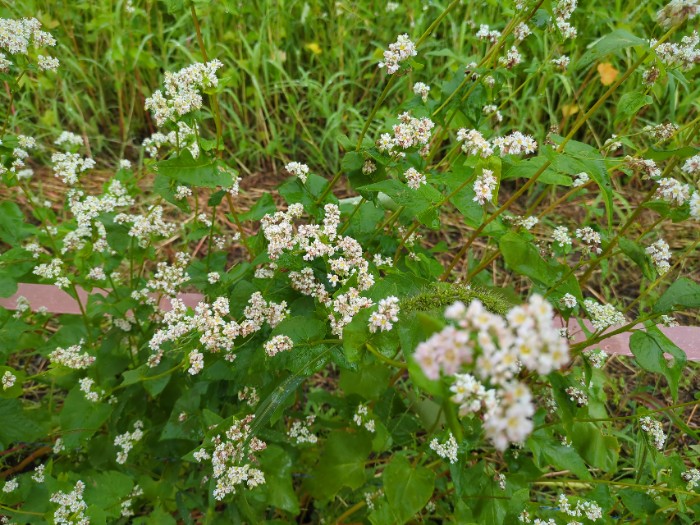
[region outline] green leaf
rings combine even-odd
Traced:
[[[579,301],[583,301],[581,290],[575,275],[570,274],[561,284],[557,284],[569,270],[568,266],[559,264],[553,265],[548,263],[542,258],[533,242],[516,232],[508,232],[499,240],[499,246],[506,262],[515,272],[529,277],[542,285],[549,287],[556,286],[555,298],[571,292]]]
[[[673,399],[677,402],[679,381],[687,360],[686,354],[663,334],[660,330],[652,325],[648,325],[646,331],[636,330],[630,338],[630,349],[639,365],[646,371],[662,374],[668,381]],[[668,353],[674,358],[671,365],[664,357],[664,353]]]
[[[572,445],[578,452],[585,461],[594,467],[599,468],[608,473],[612,473],[617,472],[617,464],[619,456],[620,445],[614,436],[604,435],[595,423],[588,422],[584,423],[576,422],[571,425],[571,429],[567,434],[572,439]]]
[[[270,193],[264,193],[255,203],[251,209],[247,212],[239,214],[238,217],[239,221],[243,222],[248,221],[258,221],[268,214],[272,214],[276,212],[276,206],[273,198]]]
[[[390,179],[358,188],[359,191],[376,192],[382,192],[389,196],[396,203],[406,207],[403,216],[412,219],[416,218],[423,224],[433,229],[439,228],[439,211],[437,204],[442,201],[443,197],[441,193],[429,184],[422,185],[416,191],[410,188],[398,180]]]
[[[32,234],[35,228],[28,223],[19,207],[15,202],[9,201],[0,202],[0,240],[11,246],[15,246],[20,244],[21,240]]]
[[[280,447],[273,445],[267,448],[261,455],[260,460],[262,469],[265,474],[265,498],[264,503],[291,513],[295,515],[299,513],[299,502],[293,486],[292,479],[293,462],[288,453]]]
[[[272,331],[271,336],[280,335],[285,335],[291,338],[295,344],[323,339],[326,333],[327,327],[326,323],[322,320],[306,316],[296,316],[294,317],[289,317],[280,322]]]
[[[21,441],[24,442],[36,440],[46,435],[47,429],[32,418],[23,410],[21,402],[16,399],[0,399],[0,420],[5,424],[0,424],[0,448],[5,449],[9,448],[10,444]]]
[[[565,158],[555,159],[555,164],[565,172],[571,175],[575,175],[581,172],[587,173],[596,183],[601,190],[605,202],[608,221],[608,229],[612,229],[614,204],[613,201],[613,189],[611,180],[605,164],[605,160],[602,156],[599,150],[587,144],[573,140],[569,140],[564,147]],[[557,135],[551,135],[551,138],[555,144],[560,145],[564,142],[564,137]]]
[[[87,440],[100,430],[102,426],[112,413],[113,406],[105,402],[94,403],[87,400],[83,392],[76,386],[69,392],[64,401],[60,416],[60,422],[65,446],[69,450],[76,448],[82,440]]]
[[[461,167],[456,167],[451,171],[435,177],[435,181],[439,184],[445,184],[449,194],[455,193],[449,200],[461,213],[466,224],[475,228],[481,224],[484,213],[484,209],[478,202],[474,200],[475,194],[473,187],[474,173],[474,168],[465,165]]]
[[[504,167],[503,180],[508,180],[520,178],[530,179],[550,160],[544,156],[538,156],[526,160],[516,159],[504,159]],[[572,186],[572,181],[570,177],[555,170],[553,165],[551,165],[542,172],[536,181],[545,184],[551,185]]]
[[[334,497],[342,487],[346,487],[355,490],[364,484],[366,479],[365,462],[371,451],[371,441],[365,433],[355,433],[351,434],[343,431],[333,431],[327,440],[318,463],[311,472],[307,482],[308,489],[313,496],[322,500],[328,500]]]
[[[679,308],[700,308],[700,285],[689,279],[684,277],[677,280],[665,291],[654,306],[652,310],[656,313],[664,313],[673,311]]]
[[[616,107],[616,113],[615,120],[618,121],[635,115],[641,108],[652,103],[653,101],[652,97],[635,91],[625,93],[620,99]]]
[[[621,236],[618,241],[620,247],[625,255],[627,255],[641,270],[645,278],[653,281],[655,278],[655,273],[651,263],[650,259],[641,246],[633,241]]]
[[[364,161],[364,157],[361,152],[351,151],[344,155],[341,162],[341,166],[342,170],[346,173],[359,170],[363,167]]]
[[[397,523],[405,523],[418,512],[423,509],[430,499],[433,493],[435,484],[435,473],[431,470],[422,466],[412,467],[408,460],[403,456],[397,455],[391,461],[384,470],[382,475],[384,490],[389,504]]]
[[[550,465],[562,469],[570,471],[582,480],[588,480],[592,478],[584,461],[574,448],[561,445],[554,442],[551,438],[540,433],[534,433],[528,440],[528,445],[533,453],[535,461],[538,467],[545,468]]]
[[[357,372],[345,369],[341,371],[339,385],[342,390],[348,395],[355,394],[359,395],[366,399],[378,399],[387,388],[390,371],[385,365],[379,364],[362,365]]]
[[[576,68],[582,68],[609,54],[620,50],[639,45],[646,44],[647,41],[632,34],[627,31],[618,28],[609,34],[604,36],[591,46],[589,50],[580,58],[576,62]]]
[[[119,518],[121,514],[120,502],[128,497],[133,488],[134,484],[131,477],[118,471],[107,471],[105,472],[93,473],[87,477],[85,492],[85,499],[105,513],[106,517]]]
[[[156,164],[158,174],[171,179],[185,183],[195,187],[206,187],[215,188],[220,186],[225,188],[231,185],[233,181],[230,171],[219,169],[219,165],[214,161],[201,154],[196,160],[186,148],[180,153],[179,157],[161,161]]]

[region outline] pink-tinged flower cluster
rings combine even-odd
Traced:
[[[407,33],[397,36],[397,41],[389,45],[389,49],[383,52],[383,61],[379,63],[379,68],[387,67],[387,74],[395,74],[400,68],[400,63],[418,54],[415,45],[410,39]]]
[[[428,379],[437,380],[442,375],[455,377],[451,386],[452,401],[459,405],[461,415],[483,410],[485,431],[496,447],[502,450],[511,442],[521,442],[533,428],[530,418],[534,412],[529,389],[516,378],[522,367],[540,374],[547,374],[563,366],[569,359],[568,343],[554,326],[552,321],[554,312],[552,306],[540,296],[534,294],[526,304],[512,308],[504,318],[488,311],[479,300],[474,300],[468,307],[459,301],[446,310],[445,317],[455,323],[434,334],[426,341],[418,345],[413,357]],[[473,373],[459,373],[466,367],[472,369]]]
[[[426,117],[420,118],[413,118],[408,111],[398,115],[399,123],[392,127],[393,136],[388,133],[382,134],[376,144],[379,151],[387,153],[397,158],[404,158],[406,154],[398,149],[406,150],[413,147],[421,147],[420,154],[426,156],[432,131],[435,125],[433,121]]]

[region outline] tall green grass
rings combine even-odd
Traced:
[[[405,1],[394,12],[386,12],[385,4],[370,1],[270,0],[255,2],[226,0],[214,2],[194,1],[208,55],[224,61],[222,107],[226,153],[244,172],[275,171],[288,159],[304,159],[317,173],[330,174],[339,169],[340,155],[337,138],[341,133],[356,137],[387,79],[377,66],[382,50],[402,32],[415,36],[423,32],[448,2]],[[36,16],[58,38],[62,63],[59,75],[42,78],[37,89],[25,90],[16,102],[18,118],[11,123],[18,129],[37,138],[54,136],[62,128],[83,134],[92,154],[103,159],[139,158],[139,143],[155,129],[142,103],[157,87],[163,70],[174,70],[202,59],[197,43],[190,7],[176,0],[133,0],[134,13],[127,12],[125,0],[28,0],[20,2],[0,1],[0,17]],[[526,39],[529,65],[509,79],[508,91],[497,94],[505,117],[502,128],[542,133],[542,123],[565,127],[570,121],[561,113],[564,105],[588,108],[604,90],[593,65],[563,76],[541,57],[555,57],[583,47],[572,42],[563,46],[542,35]],[[452,77],[458,82],[465,65],[480,58],[486,50],[467,38],[484,22],[497,29],[503,8],[498,1],[464,2],[448,16],[419,52],[424,68],[411,73],[407,81],[398,82],[389,95],[399,101],[410,99],[412,81],[441,82]],[[650,21],[662,2],[617,2],[586,2],[586,10],[573,15],[581,39],[591,43],[614,28],[622,28],[639,35],[648,34]],[[653,91],[661,103],[655,104],[642,117],[656,123],[697,111],[699,88],[678,79]],[[581,133],[584,141],[603,142],[614,118],[609,109],[600,111]],[[606,59],[623,73],[635,56],[619,53]],[[659,114],[660,108],[671,109],[669,114]]]

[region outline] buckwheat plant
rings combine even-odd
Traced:
[[[3,119],[0,137],[0,422],[0,523],[363,523],[378,525],[413,523],[696,523],[700,514],[696,371],[675,335],[679,325],[698,324],[698,228],[700,218],[697,0],[619,4],[565,0],[406,2],[377,7],[372,2],[240,3],[127,1],[39,7],[42,1],[0,7],[0,41]],[[101,110],[114,112],[113,124],[96,128],[90,121]],[[633,356],[611,356],[606,350],[622,340]]]

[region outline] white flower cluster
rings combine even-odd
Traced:
[[[427,101],[431,87],[426,84],[422,82],[416,82],[413,87],[414,94],[419,95],[424,103]]]
[[[10,493],[17,489],[19,487],[19,483],[17,479],[13,477],[13,479],[8,480],[4,483],[2,491],[5,493]]]
[[[449,325],[415,348],[414,358],[428,379],[436,380],[442,374],[456,377],[450,389],[453,393],[451,400],[460,406],[460,415],[464,415],[484,409],[484,428],[487,435],[498,449],[504,450],[510,442],[522,442],[532,429],[531,417],[534,413],[530,392],[526,386],[515,379],[522,366],[544,375],[563,366],[569,359],[568,344],[552,324],[553,308],[541,296],[533,295],[527,304],[512,308],[504,318],[488,312],[480,301],[475,300],[467,307],[459,301],[446,310],[445,317],[456,322],[458,327]],[[471,364],[479,379],[470,374],[457,374],[461,367]],[[487,389],[479,380],[487,381],[497,388]]]
[[[310,415],[304,421],[298,420],[294,420],[289,430],[286,434],[298,444],[308,443],[312,444],[317,443],[318,439],[316,435],[312,432],[310,428],[313,424],[315,420],[315,415]]]
[[[532,33],[528,25],[523,22],[520,22],[513,31],[513,34],[517,43],[521,42],[528,36]]]
[[[151,279],[147,282],[147,288],[152,291],[161,293],[169,297],[176,297],[178,293],[180,286],[189,281],[189,277],[185,271],[190,259],[189,255],[183,252],[177,252],[175,261],[172,265],[164,261],[158,262],[155,273]]]
[[[477,202],[483,206],[486,202],[490,202],[493,197],[493,192],[496,188],[498,182],[492,171],[484,168],[480,174],[477,177],[474,183],[473,187],[475,194],[473,201]]]
[[[399,305],[399,299],[394,296],[390,296],[379,301],[377,311],[371,314],[369,320],[369,328],[370,332],[374,333],[378,330],[383,331],[390,331],[393,327],[393,323],[398,322],[398,315],[400,310]]]
[[[521,54],[518,49],[513,45],[506,53],[504,56],[499,57],[498,64],[508,69],[510,69],[518,65],[522,62],[523,58]]]
[[[76,134],[69,131],[62,131],[58,138],[54,142],[55,145],[62,146],[66,146],[72,147],[76,146],[78,147],[84,145],[84,141],[82,137]]]
[[[416,190],[422,185],[426,184],[427,180],[424,174],[422,174],[412,167],[410,167],[404,172],[404,176],[407,184],[409,188]]]
[[[204,364],[204,355],[200,352],[196,350],[192,350],[189,354],[188,358],[190,365],[188,372],[191,375],[196,375],[203,370]]]
[[[667,5],[657,12],[657,22],[663,27],[667,28],[680,23],[687,19],[689,20],[697,17],[700,13],[700,3],[696,0],[671,0]]]
[[[608,354],[604,351],[600,349],[589,349],[584,351],[583,350],[583,355],[587,358],[592,367],[599,369],[603,367],[608,358]]]
[[[286,170],[293,175],[298,177],[302,183],[306,182],[309,171],[308,165],[296,162],[289,162],[285,167]]]
[[[623,314],[617,311],[613,305],[609,304],[601,305],[592,299],[589,298],[584,300],[584,306],[590,317],[592,323],[596,331],[604,330],[609,327],[621,325],[625,323],[625,318]]]
[[[163,218],[163,208],[160,206],[152,206],[146,214],[132,214],[120,213],[114,218],[115,223],[120,224],[130,223],[131,227],[129,230],[128,235],[138,240],[138,244],[143,248],[147,247],[150,241],[152,236],[168,237],[176,231],[177,225],[165,222]]]
[[[671,257],[671,253],[668,245],[663,239],[659,239],[644,250],[651,258],[660,276],[666,274],[670,269],[670,265],[669,261]]]
[[[47,279],[53,279],[56,285],[60,288],[67,287],[70,283],[65,276],[62,275],[63,271],[62,265],[63,261],[58,258],[53,258],[50,263],[43,263],[36,266],[33,271],[34,274]]]
[[[483,159],[492,156],[496,147],[500,150],[500,156],[509,155],[530,154],[535,152],[538,146],[536,141],[533,138],[518,131],[514,131],[508,135],[496,137],[490,141],[486,140],[481,133],[474,129],[467,129],[463,128],[458,130],[457,135],[457,141],[462,143],[462,151],[468,155],[480,155]]]
[[[600,246],[601,242],[600,234],[587,225],[586,227],[575,230],[575,236],[583,242],[582,250],[584,254],[588,254],[594,252],[598,254],[602,253],[602,250]]]
[[[2,386],[3,390],[6,390],[13,387],[14,386],[16,381],[16,377],[13,373],[9,371],[5,371],[2,377]]]
[[[164,88],[165,94],[158,90],[145,100],[145,109],[152,111],[153,116],[158,126],[162,126],[169,121],[176,122],[179,118],[188,113],[199,110],[202,106],[203,100],[200,91],[218,86],[218,79],[215,72],[224,65],[217,59],[204,63],[196,63],[175,73],[165,72]]]
[[[458,459],[458,444],[452,433],[449,433],[448,439],[444,443],[440,443],[437,438],[432,439],[429,445],[430,449],[436,452],[439,457],[446,459],[452,464],[456,463]]]
[[[35,18],[25,18],[20,20],[0,18],[0,49],[12,55],[29,55],[29,47],[39,48],[56,45],[56,41],[50,33],[41,30],[41,23]],[[55,70],[59,64],[57,59],[41,55],[37,56],[37,64],[40,70]],[[12,64],[4,52],[0,52],[0,71],[8,72]]]
[[[174,196],[176,200],[182,200],[187,198],[188,197],[192,196],[192,191],[189,187],[180,185],[176,187],[176,188]]]
[[[200,153],[198,138],[199,129],[196,122],[191,126],[179,120],[176,124],[176,129],[167,133],[157,132],[146,138],[142,144],[147,154],[152,158],[156,157],[163,146],[168,145],[174,148],[185,149],[189,150],[193,158],[198,158]]]
[[[384,51],[383,56],[384,60],[378,64],[379,68],[387,67],[387,74],[395,74],[399,69],[400,65],[399,64],[413,56],[417,56],[417,51],[415,45],[410,39],[407,33],[397,36],[397,41],[389,45],[389,49]]]
[[[658,59],[669,68],[673,68],[677,67],[684,71],[690,70],[700,62],[700,49],[697,47],[700,42],[700,35],[697,30],[690,35],[683,37],[680,43],[670,42],[666,42],[659,45],[655,49]],[[649,45],[653,46],[657,43],[655,40],[651,40]]]
[[[570,400],[574,402],[579,406],[584,406],[588,405],[588,397],[586,393],[582,390],[578,388],[569,386],[565,390],[566,394],[569,396]]]
[[[659,450],[663,450],[667,437],[663,430],[662,424],[648,416],[640,418],[640,427],[651,436],[654,442],[654,446]]]
[[[503,121],[503,117],[497,106],[493,104],[483,106],[482,111],[483,114],[488,117],[494,117],[495,121],[499,123]]]
[[[83,498],[83,493],[86,485],[79,479],[70,493],[65,493],[60,491],[52,494],[49,501],[59,506],[55,511],[53,517],[54,523],[58,524],[73,525],[90,525],[90,519],[84,514],[88,507]]]
[[[81,391],[85,394],[85,398],[89,401],[94,402],[98,402],[100,399],[100,394],[97,392],[92,390],[93,385],[95,384],[95,380],[91,378],[86,377],[79,380],[79,386]],[[102,391],[103,396],[105,391]]]
[[[559,70],[565,71],[568,67],[570,63],[570,58],[566,55],[562,55],[561,57],[554,59],[551,60],[552,64],[556,66]]]
[[[361,245],[353,238],[336,234],[341,216],[338,207],[333,204],[326,204],[324,208],[325,214],[323,225],[304,224],[295,229],[294,219],[300,217],[304,207],[298,203],[290,206],[287,212],[278,212],[266,215],[261,221],[264,235],[268,242],[268,253],[271,260],[276,262],[284,252],[299,256],[305,261],[324,259],[329,271],[326,277],[331,287],[345,284],[352,277],[356,277],[356,285],[333,298],[324,285],[314,274],[310,266],[298,271],[288,272],[292,288],[305,295],[313,297],[326,307],[329,311],[328,317],[331,323],[334,334],[340,336],[343,329],[361,309],[372,306],[372,300],[359,295],[374,285],[374,277],[369,271],[369,262],[364,258]]]
[[[237,396],[239,401],[246,401],[247,406],[253,407],[257,405],[260,399],[256,388],[254,387],[244,386],[243,390],[239,391]]]
[[[95,161],[90,158],[82,158],[79,154],[68,152],[64,153],[57,152],[52,155],[51,160],[55,177],[60,178],[63,183],[72,186],[78,183],[78,174],[86,171],[95,167]]]
[[[92,240],[94,251],[101,252],[108,250],[109,246],[107,239],[107,234],[104,224],[98,220],[100,215],[113,212],[117,209],[133,205],[134,201],[120,181],[113,179],[110,183],[106,192],[101,196],[89,196],[85,197],[83,192],[78,190],[71,190],[68,195],[69,210],[76,219],[77,228],[64,235],[62,253],[79,250],[83,248],[88,241]]]
[[[424,157],[428,152],[428,144],[430,140],[432,131],[435,125],[433,121],[426,117],[420,118],[413,118],[408,111],[398,115],[399,124],[392,126],[393,137],[388,133],[382,134],[376,144],[379,151],[386,152],[395,157],[400,158],[405,157],[405,153],[401,151],[396,151],[398,147],[405,150],[414,147],[421,147],[420,154]]]
[[[457,141],[462,143],[461,150],[468,155],[479,155],[484,158],[490,157],[494,153],[490,143],[485,139],[481,133],[474,129],[467,129],[463,128],[458,130],[457,135]]]
[[[87,353],[80,353],[84,342],[82,339],[79,344],[70,346],[66,349],[59,347],[50,354],[49,358],[54,365],[61,365],[76,370],[87,368],[93,364],[95,360],[95,356],[91,356]]]
[[[580,172],[582,173],[577,174],[576,178],[573,180],[572,185],[574,187],[580,187],[586,184],[590,179],[588,174],[584,172]]]
[[[265,352],[269,357],[273,357],[277,354],[281,352],[290,351],[294,345],[292,339],[285,335],[276,335],[271,339],[264,344],[264,348]]]
[[[552,234],[552,238],[554,242],[558,244],[558,246],[563,248],[567,246],[571,246],[572,242],[569,232],[568,228],[564,226],[557,226],[554,230]]]
[[[32,473],[31,479],[37,483],[43,483],[45,480],[45,465],[43,464],[39,464],[35,469],[33,475]]]
[[[369,414],[369,410],[367,404],[360,404],[357,409],[353,417],[353,421],[358,427],[363,427],[370,432],[374,433],[376,429],[375,425],[375,421],[373,417]]]
[[[567,293],[560,299],[560,303],[564,308],[571,309],[572,309],[576,307],[578,303],[576,297],[569,293]]]
[[[681,474],[681,477],[687,482],[686,489],[688,491],[694,490],[700,483],[700,470],[693,468]]]
[[[475,35],[478,39],[482,40],[486,40],[492,43],[496,43],[501,36],[501,32],[496,30],[490,30],[489,26],[485,24],[481,24],[478,30]]]
[[[554,8],[556,24],[564,39],[574,39],[577,35],[577,30],[569,22],[570,18],[577,6],[577,0],[560,0]]]
[[[172,309],[164,314],[163,321],[166,326],[156,331],[148,343],[152,353],[149,359],[149,366],[155,367],[159,364],[163,354],[162,345],[167,342],[173,342],[186,335],[196,331],[199,335],[199,342],[208,351],[214,353],[222,351],[227,352],[227,359],[231,360],[235,357],[231,353],[234,346],[234,340],[240,336],[245,337],[260,330],[266,321],[273,328],[289,314],[286,302],[277,303],[265,301],[260,292],[255,292],[249,300],[248,306],[244,310],[245,319],[240,322],[225,319],[229,316],[230,308],[228,299],[220,296],[211,304],[200,302],[195,308],[193,316],[188,315],[187,308],[180,299],[171,299]],[[203,358],[194,353],[191,357],[192,374],[200,372]]]
[[[678,129],[677,125],[670,122],[667,123],[659,124],[655,126],[646,126],[643,130],[651,135],[655,140],[663,142],[669,140],[675,134]]]
[[[121,451],[117,452],[116,460],[118,464],[123,464],[127,461],[129,452],[131,451],[135,443],[141,440],[144,435],[143,430],[143,421],[137,420],[134,424],[134,429],[132,433],[128,431],[115,437],[114,444],[117,447],[121,448]]]
[[[569,502],[568,499],[564,494],[560,494],[558,497],[559,510],[571,517],[582,517],[584,516],[591,521],[595,521],[603,518],[603,512],[601,507],[595,502],[586,500],[578,500],[574,508]]]
[[[700,187],[692,195],[690,200],[689,207],[689,212],[690,216],[697,220],[700,220]]]
[[[681,169],[683,173],[690,175],[700,175],[700,154],[694,156],[687,159],[686,160]]]
[[[681,206],[690,199],[690,187],[688,184],[682,183],[672,177],[666,177],[655,180],[659,186],[655,194],[655,198],[663,200],[673,205]]]
[[[263,451],[267,447],[266,443],[251,434],[251,423],[255,416],[250,414],[240,421],[236,421],[225,433],[225,439],[218,435],[213,438],[214,450],[211,456],[203,448],[193,454],[198,462],[211,458],[213,476],[216,481],[216,487],[213,493],[214,498],[220,501],[230,494],[235,494],[238,487],[244,485],[250,488],[254,488],[265,483],[265,476],[262,471],[252,466],[257,460],[255,453]]]

